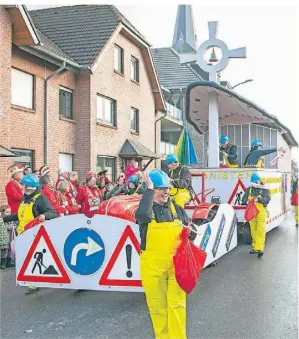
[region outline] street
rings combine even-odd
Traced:
[[[297,232],[293,217],[287,222],[268,233],[264,258],[259,259],[249,254],[250,246],[242,245],[223,257],[217,266],[205,269],[201,274],[199,285],[188,298],[187,307],[187,333],[189,339],[224,339],[245,338],[272,339],[276,338],[293,339],[297,338],[298,328],[297,309],[298,291],[298,269]],[[15,287],[15,271],[10,268],[1,271],[1,338],[33,338],[37,339],[68,338],[89,338],[154,339],[150,320],[143,293],[127,293],[62,290],[56,289],[43,289],[34,295],[25,296],[25,288]]]

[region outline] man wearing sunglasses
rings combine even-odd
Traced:
[[[166,173],[160,170],[154,170],[148,174],[144,172],[144,180],[148,187],[145,191],[135,215],[140,231],[141,244],[140,269],[142,282],[155,334],[155,338],[169,338],[186,339],[186,294],[179,286],[176,280],[173,262],[173,258],[180,243],[180,236],[182,229],[182,224],[189,225],[189,219],[184,209],[180,206],[170,200],[170,190],[172,186],[169,178]],[[190,240],[195,240],[196,234],[191,231]]]

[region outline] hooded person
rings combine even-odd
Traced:
[[[242,204],[247,205],[249,201],[254,200],[254,204],[258,211],[258,215],[249,221],[250,229],[252,240],[252,249],[249,254],[257,254],[259,258],[263,256],[264,252],[266,236],[266,222],[268,215],[267,206],[271,199],[270,193],[269,191],[262,182],[261,176],[256,172],[254,172],[251,177],[251,185],[247,188],[245,193],[242,198]]]
[[[81,205],[82,211],[86,216],[90,218],[97,214],[100,204],[102,200],[101,195],[101,193],[96,184],[96,175],[94,172],[88,171],[90,172],[87,172],[85,177],[86,183],[83,187],[80,188],[77,197],[76,195],[76,200],[79,205]]]
[[[189,203],[191,199],[191,195],[190,190],[192,181],[191,177],[191,173],[189,169],[185,166],[180,165],[177,157],[173,154],[169,154],[166,158],[165,162],[169,170],[169,174],[170,180],[173,186],[170,193],[172,198],[176,203],[182,207]]]
[[[17,233],[19,234],[23,232],[26,225],[36,219],[41,223],[46,220],[54,219],[58,216],[46,197],[42,193],[40,188],[40,184],[38,179],[35,175],[31,174],[26,174],[22,179],[20,183],[24,186],[24,194],[23,199],[20,205],[16,214],[8,215],[10,216],[3,217],[4,222],[19,221],[19,224],[17,228]],[[38,288],[29,286],[26,294],[30,294],[35,292],[39,290]]]
[[[148,186],[143,195],[135,215],[139,227],[141,243],[140,268],[140,272],[147,303],[151,318],[156,339],[167,338],[186,339],[186,294],[177,283],[174,270],[173,258],[180,243],[180,235],[183,228],[179,223],[189,226],[189,219],[184,209],[170,199],[170,190],[172,186],[169,178],[166,173],[160,170],[154,170],[148,174],[144,172],[144,180]],[[195,240],[196,234],[191,232],[191,240]]]
[[[137,174],[138,171],[139,173],[138,163],[134,160],[136,159],[132,159],[128,165],[125,170],[125,181],[128,182],[129,178],[133,175]]]
[[[17,164],[19,165],[12,165],[8,167],[7,172],[10,179],[10,180],[6,186],[5,189],[8,204],[11,208],[11,213],[13,214],[17,213],[18,209],[23,197],[23,192],[22,187],[20,183],[24,175],[23,173],[24,169],[22,164]]]
[[[127,190],[125,191],[125,195],[136,195],[143,194],[144,192],[144,188],[142,187],[138,177],[134,175],[135,176],[130,176],[129,180],[128,178]]]
[[[257,140],[254,140],[251,145],[251,149],[245,159],[244,163],[244,167],[250,167],[263,168],[265,167],[264,162],[264,156],[270,154],[274,153],[278,151],[283,151],[283,147],[267,149],[262,149],[263,146],[261,141]]]
[[[219,142],[220,146],[219,151],[220,149],[220,157],[221,167],[224,167],[235,168],[239,167],[237,160],[238,160],[237,150],[236,146],[229,143],[229,139],[226,135],[222,135],[220,138]]]

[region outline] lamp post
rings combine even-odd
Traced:
[[[237,85],[232,86],[231,90],[232,89],[233,89],[238,86],[246,83],[251,82],[254,80],[252,79],[248,79],[244,81],[236,84]]]

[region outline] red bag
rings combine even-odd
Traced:
[[[246,208],[244,216],[245,220],[249,222],[250,221],[255,217],[256,217],[259,212],[255,205],[254,201],[253,199],[249,201]]]
[[[196,284],[199,279],[200,273],[204,265],[207,255],[207,253],[193,244],[188,238],[190,230],[184,227],[181,234],[181,239],[182,241],[173,259],[176,279],[179,286],[188,294],[195,288]]]
[[[298,196],[299,198],[298,192],[298,188],[295,192],[295,193],[292,194],[291,205],[294,206],[298,206],[298,199],[299,201]]]

